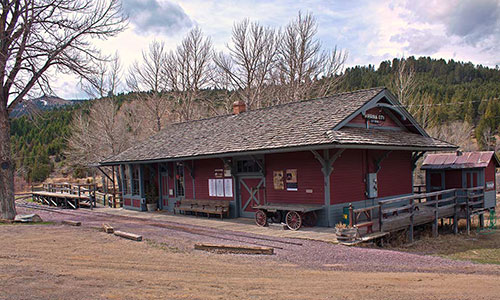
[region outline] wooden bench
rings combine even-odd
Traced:
[[[185,215],[188,212],[194,213],[197,216],[199,213],[206,214],[208,218],[212,214],[219,215],[222,220],[225,215],[227,217],[229,213],[229,201],[219,200],[200,200],[184,199],[176,202],[174,209],[174,214],[178,212],[181,213],[182,211]]]

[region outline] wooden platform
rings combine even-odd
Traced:
[[[33,201],[37,202],[51,206],[55,206],[59,207],[76,209],[79,208],[83,205],[88,205],[92,206],[91,201],[92,203],[92,197],[85,195],[78,195],[66,193],[62,193],[42,191],[32,191],[32,197]]]

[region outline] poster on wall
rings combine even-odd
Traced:
[[[297,169],[287,169],[286,172],[286,185],[287,191],[298,191],[297,173]]]
[[[209,196],[211,197],[215,197],[217,195],[216,190],[216,183],[215,179],[210,179],[208,180],[209,184]]]
[[[214,172],[214,176],[217,178],[223,178],[224,176],[224,169],[215,169]]]
[[[224,179],[224,193],[225,197],[233,197],[233,190],[232,183],[232,179],[228,178],[230,179]]]
[[[284,170],[279,170],[281,171],[274,171],[273,173],[273,177],[274,189],[277,190],[284,190],[283,171]]]
[[[216,179],[216,196],[219,197],[224,197],[224,179]]]

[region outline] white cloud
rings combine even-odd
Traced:
[[[319,25],[318,35],[325,48],[332,48],[336,45],[349,51],[348,66],[373,64],[377,66],[381,61],[403,56],[430,56],[438,58],[461,60],[491,66],[500,63],[498,56],[500,52],[500,13],[499,2],[495,0],[437,0],[419,1],[409,0],[353,1],[331,0],[304,1],[286,0],[246,0],[240,1],[222,0],[216,1],[194,0],[124,0],[124,8],[130,15],[131,27],[116,37],[105,41],[96,41],[96,46],[102,49],[104,53],[112,54],[117,50],[126,70],[133,61],[141,57],[141,53],[153,39],[165,41],[167,49],[174,49],[188,30],[195,25],[200,26],[204,33],[210,36],[217,50],[223,50],[230,39],[233,24],[245,18],[258,21],[266,25],[275,27],[284,26],[297,15],[298,11],[311,12],[317,17]],[[63,75],[54,86],[59,95],[67,95],[71,98],[83,95],[76,84],[78,80]],[[75,85],[72,92],[71,83]]]

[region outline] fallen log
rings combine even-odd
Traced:
[[[62,224],[74,226],[81,226],[81,222],[79,221],[68,220],[64,220],[63,219]]]
[[[142,236],[136,234],[119,231],[114,231],[114,235],[124,238],[136,241],[142,241]]]
[[[104,223],[106,224],[102,224],[102,227],[104,231],[105,232],[109,234],[115,233],[114,232],[114,228],[108,224]]]
[[[223,253],[246,254],[253,254],[270,255],[274,254],[274,248],[268,247],[246,246],[223,245],[209,244],[195,244],[194,249],[219,253]]]

